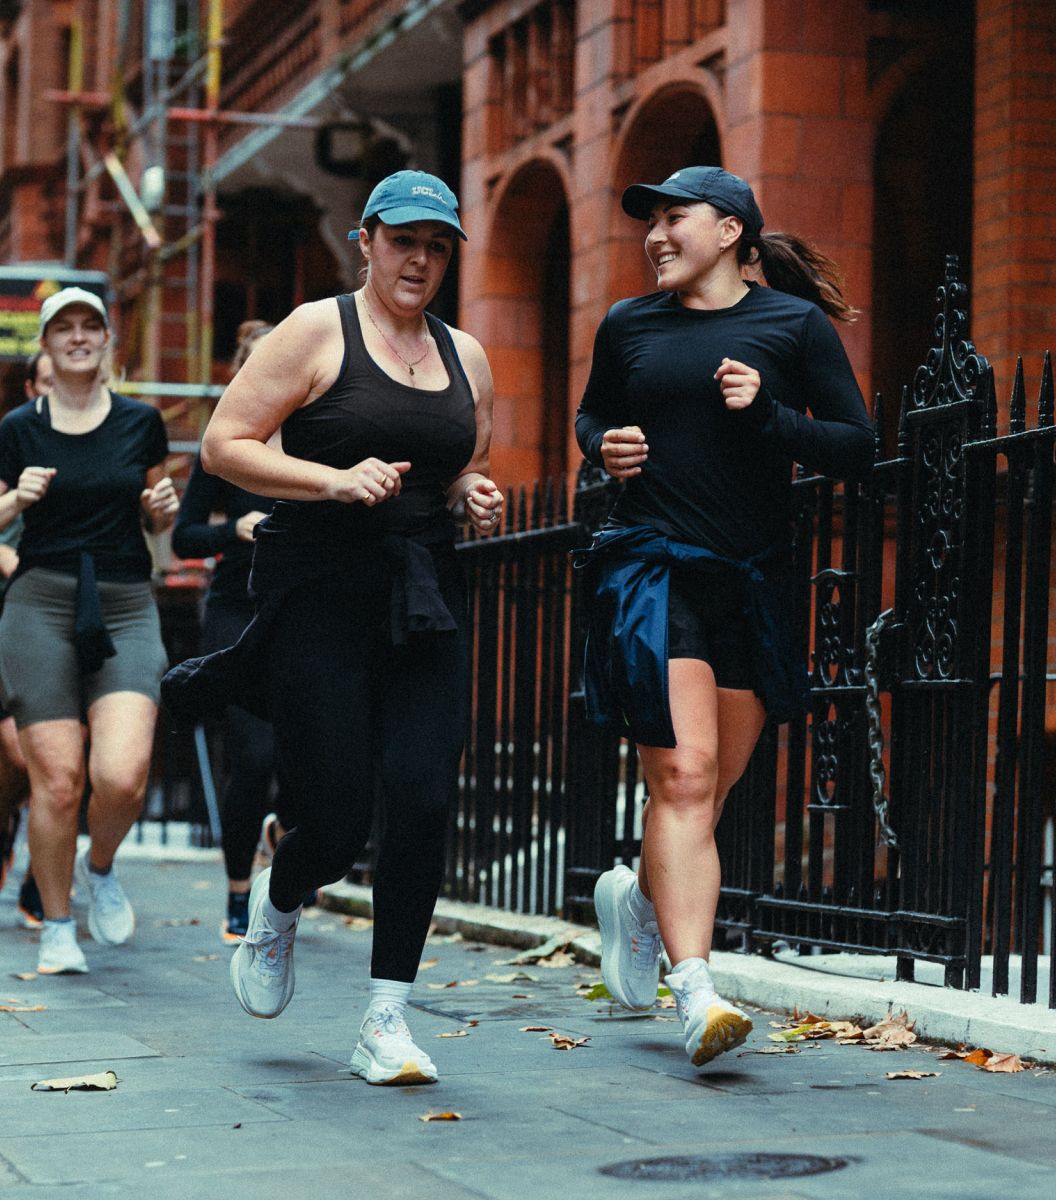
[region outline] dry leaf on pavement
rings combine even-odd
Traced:
[[[342,919],[343,924],[350,929],[357,931],[367,930],[373,927],[373,919],[357,916],[344,916]]]
[[[193,956],[192,961],[199,962],[217,961],[220,957],[218,954],[207,954],[203,955],[199,955]]]
[[[537,982],[537,978],[523,971],[514,971],[516,972],[501,974],[487,974],[485,977],[486,980],[498,983],[512,983],[516,981],[520,981]]]
[[[903,1071],[886,1072],[886,1078],[891,1080],[902,1079],[914,1079],[914,1080],[932,1077],[936,1077],[941,1074],[940,1072],[926,1071],[907,1070]]]
[[[977,1048],[970,1053],[964,1056],[964,1061],[972,1065],[983,1067],[987,1062],[993,1056],[990,1050],[982,1048]]]
[[[118,1081],[116,1074],[112,1071],[107,1071],[103,1073],[93,1075],[51,1079],[37,1082],[31,1085],[31,1090],[48,1091],[61,1091],[67,1093],[72,1090],[107,1091],[116,1088]]]
[[[201,923],[199,918],[192,917],[186,918],[167,918],[156,921],[156,925],[163,927],[198,926]]]
[[[551,1031],[549,1037],[554,1048],[558,1050],[570,1050],[584,1046],[591,1040],[590,1037],[574,1038]]]
[[[552,1027],[541,1026],[537,1025],[532,1025],[520,1028],[520,1032],[548,1033],[552,1031]]]
[[[15,1013],[24,1013],[41,1012],[46,1011],[46,1006],[42,1005],[34,1005],[30,1006],[14,1004],[0,1004],[0,1012]]]
[[[438,958],[431,958],[420,962],[419,966],[419,970],[426,970],[431,969],[438,965]]]
[[[429,1112],[418,1117],[419,1120],[424,1122],[441,1121],[458,1121],[462,1119],[462,1114],[454,1111],[446,1111],[442,1112]]]
[[[467,1037],[469,1033],[464,1029],[460,1029],[460,1030],[441,1033],[435,1036],[442,1039]]]
[[[37,978],[37,972],[19,972],[14,974],[14,977],[22,981],[30,981]]]
[[[995,1054],[990,1057],[987,1062],[983,1064],[983,1069],[989,1072],[1006,1073],[1013,1073],[1023,1071],[1025,1067],[1019,1057],[1013,1054]]]

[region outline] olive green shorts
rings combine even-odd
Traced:
[[[121,583],[99,581],[98,588],[105,625],[117,651],[96,673],[81,675],[73,642],[77,579],[71,575],[35,567],[16,579],[6,592],[0,623],[0,697],[19,728],[50,720],[85,719],[88,709],[100,696],[123,691],[142,693],[158,704],[161,678],[168,666],[156,605],[149,582]]]

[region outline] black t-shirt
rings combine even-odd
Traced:
[[[793,462],[835,477],[854,477],[868,472],[874,452],[873,429],[843,346],[829,319],[812,303],[770,288],[750,284],[748,293],[734,306],[717,310],[688,309],[670,292],[620,301],[605,316],[596,336],[591,374],[576,419],[577,440],[587,459],[601,466],[600,443],[605,430],[626,425],[640,425],[650,449],[641,474],[626,482],[611,517],[621,525],[648,524],[669,536],[739,560],[747,559],[787,540]],[[747,410],[728,411],[714,374],[725,357],[759,370],[762,388]]]
[[[97,578],[109,581],[133,582],[150,578],[151,562],[143,534],[140,497],[148,470],[161,464],[169,451],[164,423],[158,411],[144,403],[111,392],[111,409],[100,425],[88,433],[72,434],[52,430],[47,399],[24,403],[0,421],[0,479],[13,491],[25,466],[53,467],[57,470],[44,497],[23,511],[24,530],[18,550],[24,570],[36,565],[76,574],[82,550],[94,555]]]
[[[236,529],[238,519],[253,511],[270,512],[275,500],[251,493],[204,470],[199,456],[196,460],[182,500],[172,536],[172,548],[182,558],[220,557],[209,590],[208,603],[225,602],[249,606],[248,583],[255,543],[239,539]],[[227,519],[221,523],[209,523],[212,514],[223,514]]]

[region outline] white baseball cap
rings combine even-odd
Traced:
[[[95,311],[101,318],[105,327],[109,328],[107,308],[99,296],[80,287],[73,286],[65,288],[46,298],[41,305],[38,337],[43,337],[47,325],[65,308],[77,304],[85,305]]]

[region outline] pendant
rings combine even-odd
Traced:
[[[414,377],[415,372],[413,366],[408,365],[409,374]]]

